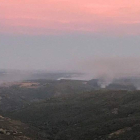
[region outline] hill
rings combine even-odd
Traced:
[[[39,140],[37,139],[42,140],[46,140],[44,139],[43,139],[41,133],[39,133],[38,129],[35,128],[27,125],[27,124],[22,123],[19,121],[13,120],[9,118],[1,116],[0,117],[0,140]]]
[[[18,82],[6,83],[0,86],[0,110],[5,111],[17,110],[25,107],[29,105],[34,102],[38,102],[47,98],[56,97],[62,95],[75,93],[75,94],[92,90],[96,89],[95,88],[94,86],[86,84],[87,83],[86,81],[72,80],[30,80],[26,81]]]
[[[87,92],[75,94],[62,95],[58,97],[53,97],[37,103],[33,103],[25,108],[23,108],[20,110],[5,112],[4,115],[19,120],[32,126],[37,128],[46,134],[45,138],[51,140],[127,140],[139,140],[140,138],[139,134],[140,128],[140,91],[132,91],[116,90],[118,91],[110,90],[99,90],[95,91]]]

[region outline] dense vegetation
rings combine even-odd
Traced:
[[[80,81],[62,80],[58,81],[52,80],[31,80],[29,81],[24,81],[21,85],[19,84],[12,85],[3,87],[0,87],[0,110],[5,111],[17,110],[25,107],[33,102],[37,102],[42,100],[46,98],[49,98],[59,96],[65,94],[75,94],[88,91],[95,89],[95,86],[87,84],[85,84],[85,81]],[[27,84],[28,83],[34,83],[30,85],[32,86],[20,86],[23,84]],[[37,83],[37,85],[33,84],[36,83]]]
[[[29,124],[34,127],[39,128],[40,132],[44,133],[43,137],[50,140],[109,140],[107,139],[114,140],[139,140],[140,138],[139,132],[140,130],[140,91],[126,91],[122,90],[118,91],[104,90],[96,90],[82,93],[62,95],[57,97],[48,98],[44,100],[37,103],[33,103],[20,110],[10,112],[10,111],[4,113],[5,116],[9,116],[14,119],[20,120],[25,123]]]

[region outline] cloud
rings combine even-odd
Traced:
[[[0,24],[4,26],[0,26],[0,32],[4,32],[24,34],[38,34],[38,32],[44,34],[56,33],[65,32],[94,32],[92,33],[101,32],[115,32],[116,28],[118,29],[118,33],[122,33],[127,34],[133,31],[133,34],[138,34],[140,31],[136,31],[135,28],[140,28],[134,25],[137,24],[140,19],[139,11],[140,3],[138,0],[133,0],[132,2],[124,0],[116,0],[112,1],[108,0],[104,1],[100,0],[98,1],[92,0],[79,0],[75,1],[67,0],[46,0],[48,1],[42,0],[39,1],[35,0],[28,0],[23,1],[19,0],[13,0],[5,1],[1,0],[1,5]],[[131,25],[132,30],[128,29],[130,28],[125,29],[124,25],[125,23]],[[134,27],[134,32],[133,30]]]

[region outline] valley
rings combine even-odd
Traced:
[[[23,131],[26,125],[28,126],[28,129],[34,131],[32,132],[28,131],[30,135],[26,132],[24,137],[21,135],[19,139],[28,140],[29,138],[35,140],[36,137],[38,140],[102,140],[139,140],[140,120],[140,91],[128,80],[125,82],[121,80],[121,82],[115,82],[111,84],[105,88],[101,88],[96,79],[91,80],[87,81],[77,80],[69,80],[65,79],[59,80],[51,80],[39,79],[37,80],[30,80],[15,82],[6,83],[0,87],[0,114],[5,118],[1,121],[6,124],[1,126],[0,130],[2,130],[4,134],[0,134],[0,138],[7,139],[4,137],[10,137],[9,140],[16,140],[15,136],[7,136],[7,133],[12,131],[9,120],[13,122],[20,122],[19,130],[14,130],[18,133]],[[12,128],[17,127],[13,124]],[[35,131],[36,136],[34,134]]]

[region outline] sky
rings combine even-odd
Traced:
[[[6,1],[4,0],[0,0],[0,27],[1,33],[27,34],[52,34],[69,33],[78,32],[85,33],[83,32],[98,33],[102,33],[111,32],[115,34],[123,34],[121,33],[130,34],[139,34],[140,30],[139,28],[140,20],[140,1],[138,0],[109,0],[69,0],[39,0],[41,1],[35,0],[10,0]]]
[[[102,67],[102,69],[107,69],[106,67],[113,68],[112,63],[117,67],[124,65],[129,68],[131,63],[134,63],[133,68],[137,65],[140,59],[139,55],[140,49],[140,0],[67,0],[7,0],[9,1],[0,0],[0,69],[25,69],[30,70],[34,69],[47,70],[75,70],[94,71],[94,67],[98,67],[97,62],[107,64]],[[123,70],[122,68],[119,72],[120,74]],[[109,65],[111,59],[111,67]],[[88,70],[84,70],[86,66]]]

